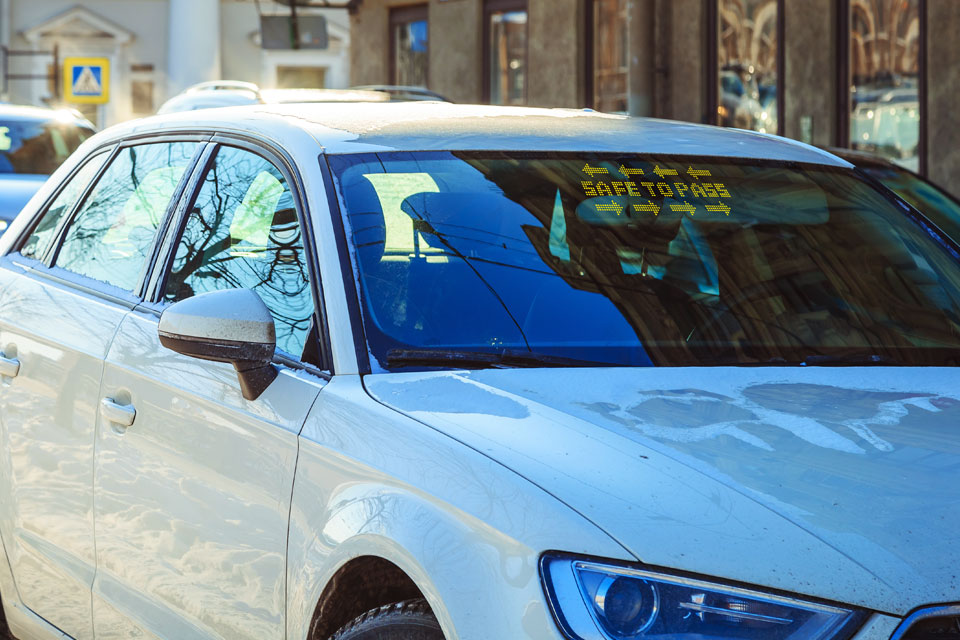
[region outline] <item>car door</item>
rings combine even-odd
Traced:
[[[199,142],[172,142],[135,145],[118,149],[101,172],[106,153],[97,155],[76,172],[14,253],[5,257],[3,269],[26,269],[10,286],[5,286],[0,314],[0,342],[8,368],[0,392],[5,482],[3,534],[21,603],[53,625],[78,639],[93,638],[90,592],[95,573],[92,473],[95,428],[103,363],[111,341],[124,316],[137,304],[145,268],[171,201],[191,167]],[[85,186],[101,171],[91,190]]]
[[[310,248],[303,232],[304,212],[291,171],[266,151],[227,145],[220,147],[172,235],[155,279],[154,302],[144,304],[125,317],[111,346],[103,374],[103,399],[130,408],[126,425],[102,417],[98,425],[94,481],[97,566],[93,603],[97,640],[139,638],[266,640],[284,638],[286,549],[290,499],[298,449],[298,434],[309,410],[327,379],[321,372],[317,281],[311,276]],[[158,337],[158,316],[168,304],[205,292],[243,287],[255,291],[274,315],[279,376],[256,401],[244,400],[232,365],[187,357],[162,347]]]

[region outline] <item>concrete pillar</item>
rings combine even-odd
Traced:
[[[957,125],[957,97],[960,84],[960,38],[955,37],[957,28],[960,23],[960,3],[955,0],[928,0],[927,5],[926,41],[927,45],[926,65],[927,87],[927,161],[926,166],[928,178],[960,197],[956,179],[960,172],[960,129]]]
[[[631,116],[654,116],[654,95],[656,79],[656,34],[655,27],[656,5],[655,0],[628,0],[627,9],[628,28],[627,33],[628,59],[628,111]]]
[[[702,0],[664,0],[659,4],[660,12],[671,12],[665,24],[669,29],[665,39],[667,76],[660,79],[665,95],[661,101],[664,110],[659,115],[679,120],[694,122],[708,121],[708,117],[705,90],[707,25]]]
[[[582,107],[581,94],[583,67],[581,55],[580,36],[583,22],[577,0],[528,0],[527,49],[527,104],[535,106],[577,108]]]
[[[785,69],[778,70],[778,89],[785,97],[784,134],[788,137],[819,145],[833,144],[837,117],[836,72],[840,53],[837,49],[838,38],[833,0],[805,0],[805,2],[784,2],[785,37],[783,43]]]
[[[9,46],[10,40],[10,0],[0,0],[0,45]]]
[[[171,96],[196,83],[212,80],[221,79],[220,39],[220,0],[169,0],[168,91]]]
[[[10,7],[9,0],[0,0],[0,45],[9,46],[10,42]],[[3,91],[3,79],[0,77],[0,100],[5,100],[9,98]],[[9,93],[9,87],[7,87],[7,93]]]
[[[481,0],[448,0],[441,2],[433,1],[429,8],[429,83],[431,88],[456,102],[477,103],[482,101],[484,79],[482,75],[483,62],[482,57],[483,45],[482,4]]]
[[[390,41],[389,26],[389,11],[383,0],[364,0],[359,6],[359,10],[350,16],[350,69],[351,83],[355,85],[380,84],[389,84],[389,45]],[[436,55],[443,55],[429,41],[428,45],[431,58]],[[431,37],[434,30],[429,24]]]

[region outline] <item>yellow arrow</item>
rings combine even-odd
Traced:
[[[712,176],[710,170],[702,169],[693,169],[692,166],[688,168],[687,173],[693,177]]]
[[[653,171],[662,178],[661,179],[668,175],[678,175],[678,171],[674,169],[662,169],[657,165]]]
[[[728,205],[722,204],[706,204],[705,207],[708,212],[722,212],[729,216],[731,209]]]
[[[676,211],[684,211],[690,214],[691,216],[694,215],[695,210],[694,206],[689,204],[685,200],[683,205],[675,204],[670,205],[671,210]]]
[[[648,202],[648,203],[642,205],[638,204],[634,204],[633,207],[635,211],[645,211],[654,213],[654,215],[658,215],[660,208],[660,206],[656,204]]]
[[[588,174],[588,175],[592,176],[596,174],[608,174],[608,170],[606,168],[602,168],[592,167],[587,162],[582,170],[583,172]]]
[[[634,168],[628,168],[623,165],[620,165],[619,172],[623,175],[628,177],[632,175],[644,175],[642,169]]]
[[[611,211],[615,212],[619,216],[623,212],[623,207],[614,200],[611,200],[610,204],[595,204],[596,211]]]

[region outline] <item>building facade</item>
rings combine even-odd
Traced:
[[[289,8],[271,0],[88,0],[0,0],[0,36],[6,73],[0,88],[0,99],[27,104],[52,104],[62,101],[62,59],[69,57],[101,57],[109,60],[109,101],[102,105],[75,105],[100,126],[154,113],[165,100],[190,85],[207,80],[230,79],[254,82],[263,87],[311,87],[346,88],[349,84],[349,29],[347,12],[341,9],[300,9],[301,16],[322,15],[326,18],[328,41],[324,49],[266,49],[261,46],[260,15],[289,15]]]
[[[959,193],[952,176],[960,175],[960,129],[953,104],[960,96],[960,0],[423,0],[352,0],[351,41],[365,44],[350,51],[353,80],[357,84],[406,82],[424,85],[456,101],[597,109],[741,127],[785,135],[818,145],[860,148],[884,155]]]

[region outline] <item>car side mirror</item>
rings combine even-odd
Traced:
[[[165,309],[161,314],[158,332],[161,344],[165,347],[187,356],[233,364],[237,372],[243,397],[249,400],[256,400],[279,374],[272,364],[276,344],[275,325],[270,311],[255,292],[249,289],[232,289],[205,293],[178,302]]]

